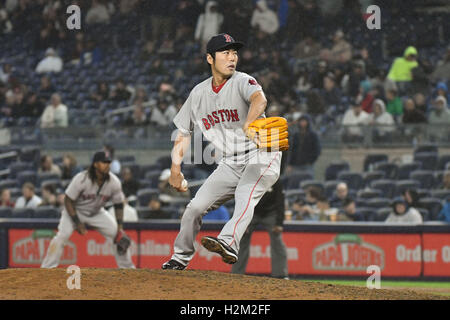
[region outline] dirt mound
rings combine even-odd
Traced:
[[[101,299],[188,300],[257,300],[268,299],[272,300],[335,299],[444,299],[446,297],[407,290],[371,290],[359,287],[343,286],[304,281],[275,279],[266,277],[239,275],[210,271],[187,270],[183,271],[138,269],[137,270],[97,269],[81,269],[81,290],[68,290],[67,285],[67,280],[71,274],[66,273],[66,269],[59,268],[50,270],[40,269],[12,269],[0,270],[0,299]]]

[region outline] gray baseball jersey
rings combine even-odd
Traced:
[[[264,194],[278,179],[280,172],[281,152],[268,152],[258,149],[255,143],[246,137],[242,129],[248,115],[250,104],[250,98],[256,91],[262,91],[261,87],[254,78],[244,73],[236,71],[223,85],[219,91],[213,90],[211,77],[196,86],[193,90],[175,118],[174,123],[183,135],[190,135],[195,126],[199,127],[205,137],[213,143],[215,148],[222,151],[223,157],[216,169],[206,180],[186,208],[181,220],[180,231],[175,239],[173,259],[186,266],[194,255],[196,236],[201,226],[202,217],[208,211],[216,208],[234,197],[235,205],[233,217],[227,222],[218,237],[238,253],[239,247],[239,242],[252,219],[255,206]]]
[[[221,150],[225,157],[237,155],[256,149],[256,145],[246,137],[242,129],[248,113],[250,101],[250,97],[257,91],[262,91],[261,87],[254,78],[245,73],[236,71],[225,83],[218,93],[212,90],[212,76],[194,87],[186,101],[174,119],[174,123],[181,133],[185,135],[190,135],[196,125],[200,128],[206,139],[212,142],[217,150]]]
[[[110,172],[109,175],[109,180],[105,181],[103,185],[101,186],[89,179],[87,169],[77,174],[72,180],[64,193],[71,199],[75,201],[75,207],[77,214],[81,214],[87,216],[97,215],[101,208],[103,208],[106,202],[110,201],[114,204],[123,203],[124,197],[120,180],[116,175]]]

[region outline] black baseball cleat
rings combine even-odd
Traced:
[[[187,267],[186,266],[173,259],[172,259],[167,262],[166,262],[162,265],[162,269],[167,270],[165,269],[178,270],[183,270]]]
[[[222,256],[222,260],[226,263],[229,264],[233,264],[237,262],[237,255],[235,251],[229,246],[221,240],[213,237],[208,236],[204,236],[201,240],[202,245],[209,251],[217,253]]]

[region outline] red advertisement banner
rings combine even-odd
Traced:
[[[423,276],[437,276],[450,277],[450,234],[425,233],[423,236],[423,242],[424,250],[423,255],[424,265],[424,269]]]
[[[84,237],[75,232],[73,233],[65,247],[61,259],[60,266],[76,265],[83,267],[117,268],[114,256],[112,252],[112,243],[107,242],[105,238],[97,231],[89,230]],[[9,267],[40,267],[41,263],[44,258],[51,240],[55,234],[55,230],[9,229]],[[137,265],[137,231],[133,230],[126,230],[132,241],[133,262]]]

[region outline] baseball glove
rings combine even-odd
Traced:
[[[287,119],[280,117],[270,117],[268,118],[264,118],[258,119],[252,122],[249,126],[247,132],[247,136],[257,144],[258,148],[264,148],[270,151],[286,151],[289,147],[288,132],[288,128]]]
[[[122,230],[119,230],[119,231],[116,236],[114,242],[115,243],[117,247],[117,251],[119,255],[124,255],[131,244],[131,241],[127,234]]]

